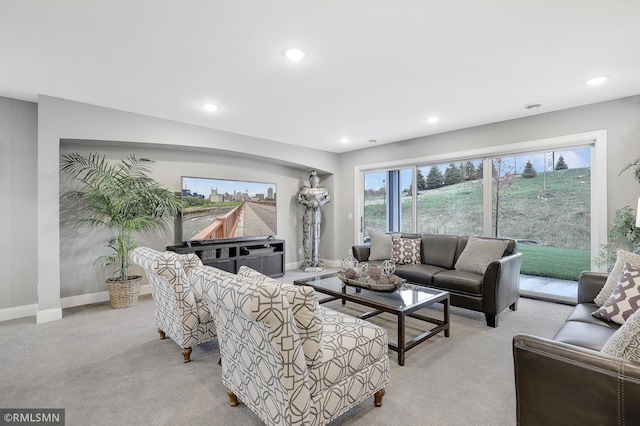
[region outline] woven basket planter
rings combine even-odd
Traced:
[[[110,297],[111,304],[114,309],[128,308],[137,305],[142,276],[129,276],[127,281],[122,281],[112,278],[108,279],[106,282]]]

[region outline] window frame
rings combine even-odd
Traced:
[[[428,164],[466,161],[470,159],[482,159],[484,170],[491,170],[491,162],[493,157],[523,154],[533,151],[558,151],[565,149],[590,146],[591,150],[591,250],[591,260],[592,270],[604,271],[604,266],[596,267],[594,261],[601,246],[607,244],[607,130],[592,131],[489,147],[402,160],[355,166],[354,171],[355,190],[354,195],[354,206],[360,220],[354,221],[355,245],[364,239],[363,223],[364,219],[364,174],[377,171],[385,171],[393,169],[413,168],[412,182],[416,182],[416,168]],[[492,214],[491,210],[492,196],[490,173],[485,173],[483,180],[483,235],[488,236],[492,234]],[[412,188],[413,203],[412,210],[412,225],[415,232],[417,222],[416,183]]]

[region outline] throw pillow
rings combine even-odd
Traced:
[[[369,260],[387,260],[391,259],[393,246],[392,241],[392,236],[389,234],[381,234],[369,229],[368,234],[370,238],[370,249]]]
[[[635,254],[624,250],[618,250],[615,264],[608,276],[605,284],[594,300],[595,304],[600,307],[608,300],[619,281],[622,274],[625,263],[628,263],[640,269],[640,255]]]
[[[595,317],[622,324],[640,307],[640,269],[628,263],[625,263],[622,275],[618,284],[614,289],[612,294],[602,307],[591,314]]]
[[[392,255],[391,260],[397,264],[421,264],[421,238],[404,238],[392,236]]]
[[[312,365],[316,362],[321,360],[323,355],[322,344],[322,321],[320,315],[320,309],[315,291],[312,287],[287,284],[264,275],[259,272],[242,265],[238,271],[238,276],[249,278],[257,282],[269,282],[279,286],[281,291],[288,301],[294,317],[303,348],[304,354],[308,365]]]
[[[503,255],[509,244],[509,240],[491,239],[482,239],[475,237],[470,237],[463,251],[456,262],[455,269],[470,272],[475,272],[483,275],[488,266],[492,261],[500,259]]]
[[[640,362],[640,310],[636,310],[623,324],[607,341],[600,352],[633,361]]]

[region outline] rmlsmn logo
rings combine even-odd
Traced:
[[[64,426],[65,422],[65,413],[64,409],[0,409],[0,426],[7,426],[12,425],[16,426],[33,425],[47,425]]]

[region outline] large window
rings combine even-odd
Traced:
[[[368,235],[368,229],[381,233],[390,232],[411,232],[413,228],[412,213],[413,209],[412,184],[412,168],[378,171],[366,173],[364,177],[364,199],[363,230],[364,236]]]
[[[472,152],[452,154],[450,159],[440,155],[432,161],[428,158],[417,159],[415,163],[375,170],[362,170],[364,195],[359,201],[361,216],[357,231],[359,241],[366,237],[367,228],[382,232],[392,231],[506,237],[519,240],[519,250],[525,254],[522,269],[524,274],[576,280],[581,270],[591,270],[599,246],[606,243],[606,131],[595,131],[586,133],[513,144]]]
[[[519,250],[524,253],[522,272],[526,274],[576,280],[582,270],[590,270],[591,243],[591,168],[590,147],[558,151],[526,153],[492,158],[492,235],[520,239]]]
[[[416,172],[417,192],[416,196],[417,214],[417,232],[424,233],[472,235],[482,235],[483,225],[483,209],[482,160],[477,159],[448,164],[444,163],[421,166],[417,167]]]

